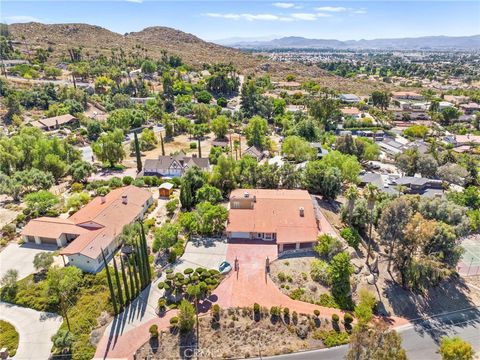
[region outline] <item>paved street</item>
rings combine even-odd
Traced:
[[[442,336],[451,336],[458,335],[463,339],[471,343],[476,351],[480,351],[480,308],[472,309],[450,313],[430,318],[413,321],[414,325],[406,325],[397,329],[401,335],[403,340],[402,344],[406,351],[409,359],[420,360],[438,360],[442,357],[437,353],[438,347],[438,342]],[[269,357],[265,357],[262,359],[283,360],[316,360],[320,359],[337,360],[343,360],[349,346],[341,346],[335,348]]]
[[[55,314],[37,311],[1,302],[0,303],[0,319],[4,320],[12,324],[19,334],[19,346],[16,354],[14,357],[15,360],[44,360],[49,358],[52,345],[51,338],[57,331],[63,321],[61,316]]]
[[[56,250],[56,247],[46,245],[26,244],[20,245],[15,243],[11,243],[4,249],[0,253],[0,278],[2,278],[9,269],[14,269],[18,271],[18,279],[21,279],[35,272],[33,261],[36,254],[43,252],[50,252]]]

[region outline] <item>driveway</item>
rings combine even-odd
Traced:
[[[13,359],[24,360],[41,360],[48,359],[52,346],[51,337],[56,333],[63,321],[62,317],[56,314],[43,312],[39,312],[34,310],[0,302],[0,319],[4,320],[12,324],[19,334],[19,346]]]
[[[163,318],[159,318],[156,312],[158,300],[163,294],[163,290],[158,289],[158,282],[165,280],[165,272],[161,277],[153,282],[150,286],[145,289],[138,298],[125,309],[122,313],[115,317],[114,321],[107,327],[97,347],[95,358],[124,358],[131,357],[134,352],[147,340],[148,328],[147,324],[157,323],[163,326],[169,323]],[[192,268],[203,267],[209,269],[218,269],[218,265],[226,259],[227,249],[227,243],[225,239],[201,239],[199,240],[192,240],[187,243],[184,255],[171,267],[176,272],[182,272],[187,268]],[[173,316],[171,312],[168,312],[166,318]]]
[[[27,243],[22,245],[14,243],[10,244],[0,252],[0,278],[2,278],[9,269],[14,269],[18,271],[18,279],[22,279],[35,272],[33,261],[36,254],[44,252],[51,252],[57,249],[56,247],[43,244],[39,245]]]

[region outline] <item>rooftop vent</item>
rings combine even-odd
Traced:
[[[304,217],[304,208],[302,207],[300,207],[299,210],[300,217]]]
[[[244,198],[249,198],[249,193],[245,191],[244,194]]]
[[[127,204],[128,203],[128,199],[127,195],[122,195],[122,202],[123,204]]]
[[[101,200],[101,204],[105,204],[106,202],[106,197],[105,196],[101,196],[100,198]]]

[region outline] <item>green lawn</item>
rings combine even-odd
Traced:
[[[19,341],[19,333],[15,330],[14,326],[7,322],[0,319],[0,348],[6,347],[10,356],[13,357],[16,353],[18,347]]]

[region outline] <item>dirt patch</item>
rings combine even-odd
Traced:
[[[252,308],[235,308],[221,311],[219,322],[212,321],[212,315],[208,314],[202,317],[199,322],[199,359],[214,359],[265,356],[269,356],[306,350],[324,348],[325,344],[320,338],[330,331],[347,340],[348,336],[344,331],[344,327],[339,323],[335,331],[330,320],[317,318],[312,314],[306,315],[298,314],[298,321],[293,321],[293,313],[286,318],[282,314],[274,320],[269,313],[269,309],[263,308],[261,317],[255,320]],[[194,358],[197,341],[194,331],[187,335],[180,335],[169,330],[162,330],[157,339],[152,340],[143,345],[136,353],[136,359],[185,359]]]

